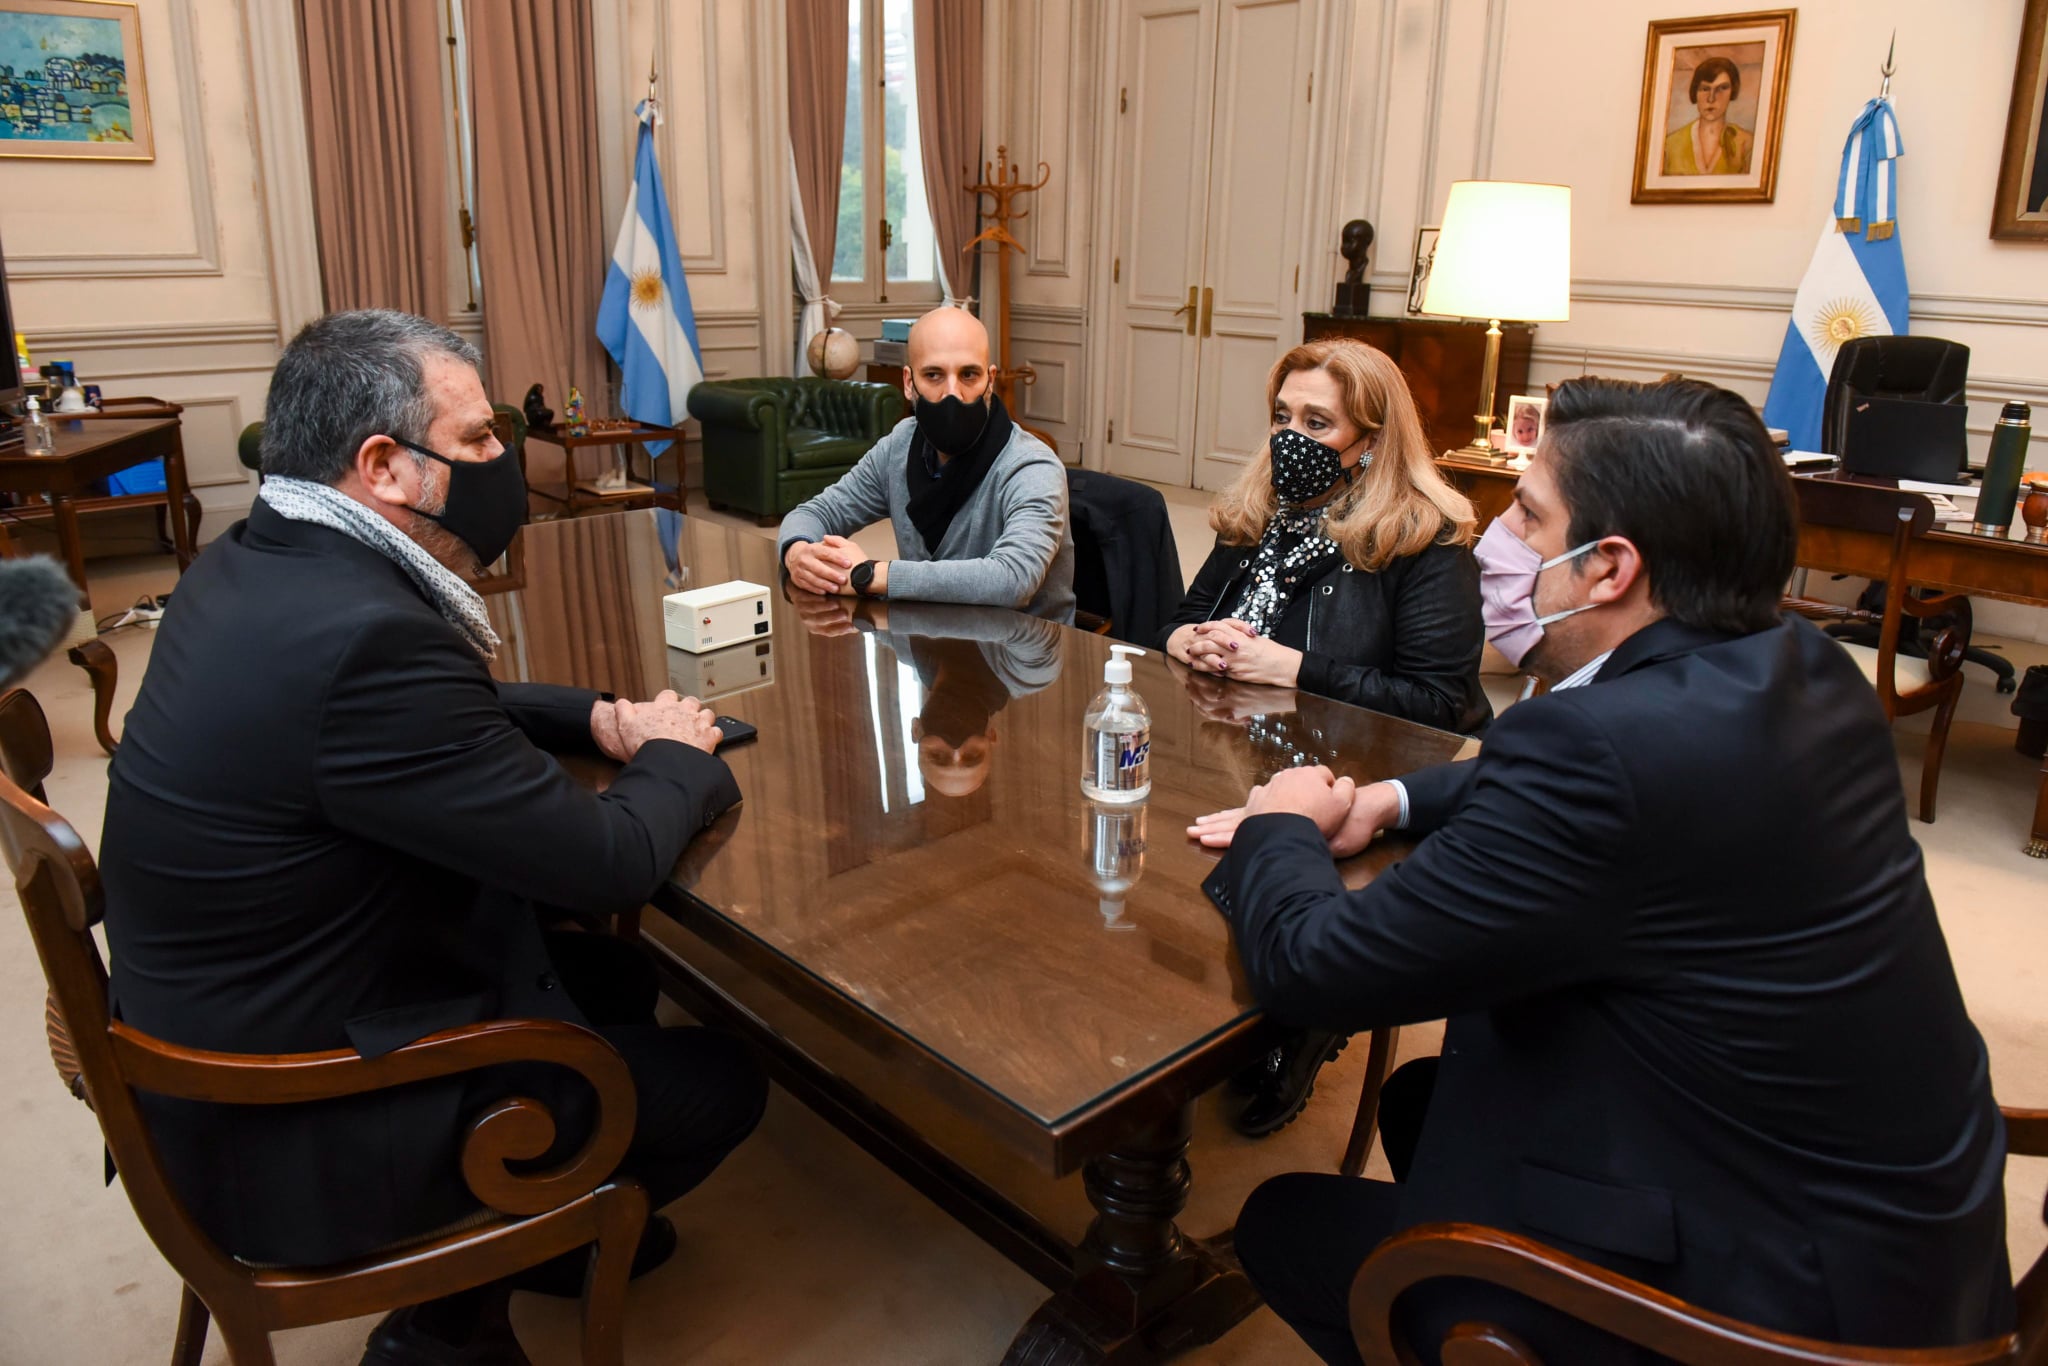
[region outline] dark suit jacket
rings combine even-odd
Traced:
[[[440,1029],[493,1018],[581,1019],[554,977],[528,900],[601,915],[639,907],[669,873],[692,835],[740,797],[724,762],[673,740],[648,742],[601,796],[573,780],[541,746],[590,748],[591,691],[493,682],[484,663],[391,560],[335,530],[286,520],[262,503],[201,555],[174,595],[111,773],[101,856],[115,1010],[134,1027],[179,1045],[272,1054],[352,1046],[371,1057]],[[231,1252],[256,1261],[316,1262],[343,1258],[449,1222],[471,1209],[454,1160],[462,1120],[507,1082],[475,1076],[313,1106],[227,1107],[153,1099],[149,1116],[171,1179],[200,1222]],[[589,1094],[549,1067],[529,1081],[576,1122]]]
[[[1346,891],[1309,820],[1280,814],[1247,820],[1206,889],[1229,918],[1258,999],[1283,1019],[1344,1031],[1448,1016],[1442,1068],[1401,1205],[1400,1226],[1463,1219],[1527,1234],[1743,1320],[1822,1339],[1898,1347],[1956,1343],[2009,1329],[2014,1314],[2003,1227],[2004,1131],[1991,1095],[1985,1046],[1966,1014],[1908,823],[1891,737],[1871,689],[1839,647],[1798,619],[1732,639],[1660,621],[1625,641],[1590,685],[1521,703],[1494,723],[1480,757],[1406,777],[1418,847],[1362,890]]]
[[[1295,593],[1270,633],[1272,640],[1304,653],[1298,680],[1299,689],[1438,728],[1470,734],[1483,730],[1493,715],[1479,678],[1484,639],[1477,563],[1468,547],[1436,543],[1413,555],[1396,557],[1376,573],[1364,573],[1339,556]],[[1229,617],[1237,609],[1257,547],[1229,545],[1220,538],[1181,603],[1153,642],[1164,652],[1167,638],[1181,625]]]
[[[1111,620],[1110,634],[1132,644],[1151,646],[1162,622],[1175,611],[1183,596],[1179,554],[1165,503],[1156,488],[1098,472],[1068,469],[1069,511],[1076,551],[1075,586],[1077,606]]]

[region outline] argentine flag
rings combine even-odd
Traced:
[[[1904,151],[1890,102],[1882,98],[1869,101],[1851,128],[1844,149],[1834,202],[1797,293],[1791,318],[1763,412],[1766,425],[1787,429],[1793,450],[1819,451],[1824,393],[1839,349],[1845,341],[1864,336],[1903,334],[1908,331],[1908,288],[1896,223],[1896,160]]]
[[[640,123],[634,179],[615,246],[597,319],[596,334],[622,373],[621,406],[626,417],[667,427],[685,417],[688,392],[704,378],[693,312],[652,141],[653,128],[660,115],[651,97],[635,108]],[[659,455],[670,443],[647,443],[650,454]]]

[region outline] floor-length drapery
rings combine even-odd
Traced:
[[[913,39],[922,166],[948,302],[966,302],[972,288],[973,262],[964,249],[976,234],[978,199],[963,188],[978,178],[983,104],[983,21],[981,5],[950,0],[913,0]]]
[[[590,0],[466,0],[477,173],[477,229],[489,388],[494,400],[518,404],[531,383],[541,382],[558,418],[563,412],[570,384],[581,388],[592,416],[602,416],[609,364],[596,337],[596,316],[611,252],[601,224],[598,131],[603,119],[629,119],[631,110],[597,110]],[[530,444],[529,456],[548,451],[546,445]]]
[[[299,0],[302,67],[307,106],[307,128],[323,293],[329,311],[385,306],[443,321],[448,317],[449,225],[445,111],[440,66],[445,50],[437,7],[408,0]]]
[[[847,105],[846,91],[850,24],[847,0],[787,0],[790,137],[795,180],[792,224],[802,223],[802,232],[792,231],[794,271],[804,304],[796,354],[802,357],[812,336],[830,324],[838,309],[829,297],[838,220]]]

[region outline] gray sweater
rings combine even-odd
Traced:
[[[1074,546],[1067,522],[1066,468],[1045,444],[1017,426],[980,485],[955,516],[934,556],[929,554],[908,513],[907,459],[915,419],[905,418],[836,483],[787,514],[778,532],[779,555],[799,540],[817,541],[828,535],[846,536],[886,516],[893,525],[899,556],[888,568],[887,598],[1016,608],[1064,624],[1074,618]]]

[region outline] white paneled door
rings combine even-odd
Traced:
[[[1172,484],[1213,489],[1227,483],[1266,437],[1263,378],[1298,334],[1298,268],[1305,203],[1310,87],[1319,0],[1125,0],[1121,33],[1109,359],[1107,463],[1114,474]]]

